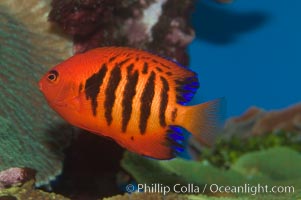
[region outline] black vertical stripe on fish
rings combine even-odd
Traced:
[[[169,76],[173,75],[172,72],[166,72],[165,74]]]
[[[174,122],[177,116],[177,108],[174,108],[174,109],[171,114],[171,118],[172,122]]]
[[[122,131],[125,132],[131,116],[132,112],[132,105],[133,99],[136,93],[136,87],[138,80],[138,73],[137,69],[132,75],[132,70],[134,66],[133,64],[132,64],[128,66],[127,71],[127,78],[126,76],[127,81],[124,89],[122,103]]]
[[[140,133],[143,134],[145,133],[147,125],[148,118],[150,117],[151,111],[151,107],[155,92],[155,73],[153,72],[152,71],[143,90],[142,95],[140,101],[141,104],[140,109],[140,118],[139,125]]]
[[[168,69],[170,69],[172,68],[160,62],[160,65]],[[172,62],[173,62],[173,61],[172,60]],[[177,65],[178,65],[178,64],[177,63]]]
[[[115,60],[118,56],[118,55],[114,56],[109,59],[109,62],[111,62]]]
[[[105,91],[105,102],[104,100],[105,117],[108,125],[110,125],[111,124],[113,119],[112,116],[112,111],[116,97],[116,95],[115,93],[119,83],[121,79],[121,73],[120,66],[117,64],[112,70],[110,74],[110,75],[107,87]]]
[[[103,64],[99,71],[88,78],[85,83],[85,91],[86,99],[91,99],[91,102],[92,112],[95,117],[97,113],[97,105],[98,107],[97,101],[97,97],[100,91],[100,88],[103,82],[103,80],[107,72],[107,68],[106,64]]]
[[[144,62],[144,65],[142,71],[143,74],[147,74],[148,72],[148,63],[146,62]]]
[[[132,69],[133,71],[134,65],[133,63],[131,64],[127,67],[127,72],[128,74],[131,73]]]
[[[131,59],[132,58],[128,58],[124,60],[120,62],[119,61],[119,65],[120,67]]]
[[[158,63],[158,61],[154,59],[151,60],[153,61],[151,62]]]
[[[132,57],[132,54],[134,53],[126,53],[125,56],[128,57]]]
[[[163,72],[163,71],[160,67],[156,67],[156,68],[159,72]]]
[[[167,81],[164,77],[160,77],[162,84],[163,87],[162,88],[160,96],[161,98],[160,104],[159,115],[160,125],[163,127],[167,126],[166,125],[166,123],[165,114],[168,102],[168,96],[169,86]]]

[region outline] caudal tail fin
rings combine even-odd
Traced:
[[[226,102],[224,98],[221,98],[208,102],[192,106],[183,106],[183,115],[181,116],[181,120],[180,125],[187,130],[197,138],[205,145],[209,145],[213,144],[215,138],[222,125],[224,119],[225,113]]]

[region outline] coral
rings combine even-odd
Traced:
[[[0,170],[7,169],[13,167],[28,167],[37,171],[37,185],[44,184],[55,178],[56,175],[60,174],[64,157],[62,150],[67,146],[71,133],[69,126],[64,125],[62,120],[50,109],[38,89],[37,82],[41,76],[48,68],[61,60],[61,56],[65,55],[68,48],[68,42],[61,42],[60,36],[51,37],[46,31],[46,26],[38,26],[41,22],[39,16],[45,15],[46,8],[43,3],[45,1],[19,1],[8,0],[0,2],[0,65],[1,69],[0,76],[0,136],[1,140],[0,145]],[[19,6],[23,2],[25,6]],[[45,31],[45,35],[41,33]]]
[[[27,168],[11,168],[4,171],[0,171],[0,189],[1,189],[13,186],[13,185],[21,183],[22,184],[32,179],[34,179],[36,173],[34,170]]]
[[[47,52],[47,55],[50,54],[58,60],[62,60],[71,56],[72,51],[72,45],[71,41],[67,40],[65,35],[59,34],[55,34],[52,32],[57,32],[51,23],[47,23],[47,19],[50,8],[50,0],[1,0],[0,5],[4,11],[5,11],[15,18],[15,20],[22,24],[27,30],[40,36],[40,37],[35,36],[30,38],[33,45],[39,46],[48,47],[51,52]],[[50,60],[49,64],[57,64],[52,60]]]
[[[243,116],[233,118],[228,120],[223,131],[223,135],[233,135],[237,134],[246,136],[253,135],[261,135],[263,134],[281,130],[293,132],[301,133],[301,104],[297,104],[288,108],[280,110],[268,112],[255,107],[251,108],[242,115]]]
[[[2,189],[0,189],[0,199],[3,200],[27,200],[31,199],[38,200],[69,200],[69,199],[57,194],[53,193],[48,193],[41,190],[34,189],[34,183],[35,183],[33,179],[29,180],[24,183],[16,184],[8,188]]]
[[[122,165],[126,171],[130,173],[138,183],[144,183],[148,184],[155,183],[159,183],[172,186],[176,183],[184,185],[190,184],[192,183],[202,188],[206,185],[214,184],[231,186],[249,184],[249,185],[266,184],[270,186],[279,185],[290,185],[295,187],[295,192],[278,195],[273,195],[257,194],[256,198],[265,199],[289,199],[296,199],[297,197],[301,197],[301,183],[300,181],[301,173],[300,169],[301,165],[301,157],[300,153],[285,147],[277,147],[266,150],[258,151],[246,154],[242,156],[231,166],[229,170],[218,169],[205,161],[199,162],[193,161],[189,161],[178,158],[168,161],[161,161],[153,160],[130,153],[126,153],[122,161]],[[230,194],[233,198],[239,196],[243,197],[247,199],[247,194],[235,194]],[[206,189],[206,193],[210,193],[210,191]]]
[[[189,14],[194,0],[183,1],[169,0],[133,0],[129,1],[91,0],[78,1],[74,0],[66,1],[52,0],[52,9],[49,15],[49,20],[57,25],[69,35],[73,37],[75,53],[83,52],[96,47],[103,46],[129,46],[148,50],[172,58],[185,65],[188,65],[188,56],[185,51],[187,45],[194,39],[194,32],[188,22]]]

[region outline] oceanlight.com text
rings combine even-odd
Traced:
[[[272,186],[260,184],[254,185],[249,184],[245,184],[238,186],[230,186],[214,184],[206,184],[202,187],[194,184],[175,184],[171,186],[158,183],[154,183],[150,184],[139,184],[135,185],[129,184],[126,187],[127,192],[131,193],[132,192],[137,192],[160,193],[165,195],[171,192],[175,193],[184,194],[190,194],[213,193],[226,193],[247,194],[254,195],[258,194],[271,193],[277,194],[286,193],[294,193],[295,191],[294,186]]]
[[[294,193],[295,189],[294,186],[275,186],[263,185],[259,184],[255,185],[246,184],[239,186],[225,186],[216,184],[213,184],[209,185],[209,191],[212,193],[230,193],[245,194],[249,194],[254,195],[262,193]],[[208,185],[203,186],[206,187],[208,187]]]

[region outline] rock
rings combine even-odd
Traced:
[[[6,188],[12,186],[16,184],[22,184],[32,179],[34,179],[36,172],[37,171],[27,168],[11,168],[0,172],[0,189]]]
[[[235,135],[239,135],[240,136],[245,137],[251,134],[251,131],[257,121],[263,117],[266,113],[267,112],[263,110],[256,107],[251,107],[244,113],[240,116],[231,118],[226,121],[224,129],[222,130],[222,134],[219,134],[223,137],[230,137]]]
[[[225,127],[223,131],[224,135],[230,136],[233,135],[245,136],[256,135],[260,135],[281,130],[286,131],[301,133],[301,103],[294,105],[284,109],[272,111],[265,111],[259,108],[253,107],[246,111],[243,115],[229,119],[226,123]]]
[[[182,1],[172,0],[134,0],[130,1],[124,0],[120,1],[102,0],[88,0],[80,1],[72,0],[68,1],[52,0],[52,9],[49,15],[49,20],[60,27],[66,33],[73,38],[74,44],[74,53],[83,52],[96,47],[105,46],[128,46],[146,50],[175,59],[183,65],[188,65],[188,56],[186,52],[186,47],[193,39],[195,34],[188,21],[193,4],[193,0]]]
[[[257,121],[252,129],[252,134],[254,135],[258,135],[263,134],[269,132],[282,130],[294,132],[299,132],[300,134],[301,128],[300,129],[301,124],[301,103],[281,110],[268,112],[261,118]]]
[[[27,181],[20,185],[15,185],[8,188],[2,189],[0,189],[0,200],[28,200],[32,199],[37,200],[70,200],[70,199],[58,194],[52,193],[48,193],[34,188],[35,183],[33,179]]]

